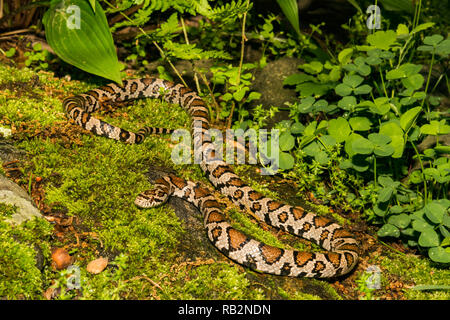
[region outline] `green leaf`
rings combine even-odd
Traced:
[[[380,145],[382,146],[376,145],[374,149],[374,154],[381,157],[387,157],[392,155],[395,151],[395,149],[390,145]]]
[[[426,124],[421,127],[420,129],[420,133],[423,134],[434,135],[438,135],[450,133],[450,126],[445,123],[446,119],[442,119],[441,121],[434,120],[430,121],[430,124]]]
[[[397,35],[395,31],[391,30],[386,30],[388,31],[378,31],[374,33],[367,36],[367,41],[370,45],[382,50],[389,50],[390,46],[391,46],[396,43]]]
[[[113,40],[104,11],[97,1],[95,4],[95,14],[88,1],[83,0],[66,0],[68,1],[53,2],[51,7],[45,14],[43,20],[47,42],[61,59],[85,71],[114,81],[120,84],[122,83],[120,74],[121,66],[118,61],[116,51]],[[79,8],[79,15],[77,14],[78,10],[73,8]]]
[[[280,152],[279,157],[279,165],[280,169],[284,170],[288,170],[293,168],[294,164],[294,159],[291,154],[290,154],[286,152]]]
[[[361,84],[364,79],[361,76],[357,75],[345,75],[342,82],[350,87],[355,88]]]
[[[436,24],[433,22],[426,22],[428,23],[424,23],[417,26],[411,31],[411,33],[415,33],[425,30],[434,26]]]
[[[349,125],[346,119],[339,117],[340,118],[330,120],[328,124],[328,133],[334,138],[335,138],[338,143],[340,143],[346,140],[350,134],[351,130]]]
[[[378,194],[378,202],[386,202],[390,200],[394,191],[395,190],[391,187],[386,187],[382,189],[381,189]]]
[[[236,101],[240,102],[244,97],[246,93],[249,89],[249,88],[244,86],[244,87],[239,88],[236,92],[233,93],[233,97]]]
[[[393,158],[399,158],[402,156],[405,143],[403,136],[403,131],[401,127],[395,122],[388,122],[381,125],[379,133],[385,135],[389,136],[392,140],[390,144],[394,149],[395,150],[393,154],[392,155]]]
[[[382,146],[387,144],[391,142],[391,138],[388,136],[381,134],[375,133],[373,133],[368,135],[368,139],[378,146]]]
[[[379,237],[386,237],[388,236],[398,238],[400,235],[400,230],[395,226],[391,224],[387,223],[380,228],[377,233]]]
[[[297,36],[301,34],[300,30],[299,15],[298,5],[296,0],[277,0],[277,2],[281,8],[284,14],[297,34]]]
[[[405,71],[399,68],[400,69],[395,69],[391,70],[386,73],[386,78],[387,80],[391,80],[398,79],[406,77]]]
[[[90,5],[94,13],[96,12],[96,0],[89,0]]]
[[[432,47],[436,46],[444,39],[443,36],[442,36],[438,34],[433,34],[435,35],[425,37],[423,43],[427,45],[434,46]]]
[[[341,83],[336,86],[335,89],[336,94],[337,94],[344,97],[350,95],[352,92],[352,88],[345,84]]]
[[[293,123],[290,129],[292,134],[299,134],[303,132],[305,128],[304,125],[299,122],[294,122],[296,123]]]
[[[432,228],[429,223],[428,224],[425,220],[419,219],[414,219],[412,223],[413,229],[417,231],[422,232],[426,231],[428,229]]]
[[[401,229],[404,229],[410,224],[411,220],[410,216],[406,214],[402,213],[402,214],[392,216],[388,219],[388,223],[392,224],[396,226]]]
[[[292,149],[295,145],[295,138],[288,132],[284,132],[280,135],[279,140],[279,146],[282,151],[288,151]]]
[[[345,141],[345,150],[350,157],[352,157],[357,153],[353,150],[352,146],[353,142],[358,139],[360,138],[364,138],[362,136],[356,133],[351,133]],[[331,123],[331,120],[330,121]]]
[[[412,90],[417,90],[421,88],[424,82],[424,77],[420,74],[413,74],[415,75],[411,75],[404,79],[402,79],[402,83],[405,87],[406,88]]]
[[[424,207],[425,213],[427,217],[431,221],[436,224],[441,224],[443,221],[444,214],[446,213],[446,209],[440,204],[434,201],[429,203]]]
[[[349,119],[349,123],[353,130],[356,131],[367,131],[371,129],[371,121],[366,117],[354,117]]]
[[[423,231],[419,237],[418,244],[423,247],[434,247],[438,246],[440,242],[439,240],[439,236],[433,228],[428,228]]]
[[[353,141],[352,146],[353,151],[357,154],[370,154],[372,153],[375,146],[371,141],[365,138],[360,138]]]
[[[295,85],[309,81],[310,81],[314,80],[314,77],[310,75],[308,75],[304,73],[295,73],[297,74],[293,74],[285,78],[283,82],[284,85]]]
[[[345,65],[349,63],[351,59],[351,56],[353,52],[353,48],[347,48],[343,50],[338,54],[338,60],[341,65]]]
[[[450,263],[450,254],[447,250],[440,246],[436,246],[438,247],[433,247],[429,249],[428,254],[431,259],[432,260],[439,263]],[[450,290],[450,286],[445,286],[446,290]]]
[[[406,132],[408,132],[415,119],[422,109],[421,107],[415,107],[405,112],[400,118],[400,125],[402,129]]]
[[[345,110],[350,110],[357,106],[357,101],[355,97],[353,96],[346,96],[339,100],[338,103],[338,107]]]
[[[366,85],[362,85],[354,89],[354,93],[358,95],[367,94],[371,92],[372,91],[372,87],[370,85],[364,84]]]
[[[319,61],[313,61],[309,63],[306,63],[300,66],[302,69],[311,74],[316,74],[320,73],[323,69],[323,64]]]

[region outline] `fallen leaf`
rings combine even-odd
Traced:
[[[108,258],[101,257],[99,258],[94,260],[89,263],[86,268],[88,272],[92,273],[93,274],[98,274],[103,271],[106,267],[108,263]]]

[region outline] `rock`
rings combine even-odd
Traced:
[[[17,212],[13,214],[11,218],[5,219],[7,221],[16,225],[20,224],[25,221],[31,219],[35,217],[41,218],[43,216],[38,209],[34,205],[31,198],[28,195],[22,188],[2,175],[0,175],[0,202],[17,207]]]
[[[268,110],[271,106],[284,107],[286,102],[291,103],[298,101],[297,93],[294,89],[290,89],[283,86],[283,80],[288,76],[299,72],[298,67],[302,62],[300,59],[289,57],[284,57],[277,60],[269,62],[265,67],[254,72],[255,80],[251,90],[261,93],[261,99],[251,101],[251,109],[260,104]],[[268,121],[268,127],[269,129],[276,123],[282,120],[289,119],[289,111],[279,111],[274,117]]]
[[[11,129],[3,127],[0,127],[0,135],[3,135],[4,138],[6,138],[10,136],[11,136],[12,132],[11,134]]]

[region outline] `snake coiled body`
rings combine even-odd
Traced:
[[[192,131],[194,146],[202,152],[200,166],[214,187],[229,198],[233,203],[243,209],[249,210],[259,219],[268,224],[316,243],[328,251],[322,253],[280,249],[250,238],[230,225],[223,215],[219,205],[210,192],[197,184],[172,175],[156,180],[154,189],[143,192],[135,199],[135,204],[141,207],[150,207],[162,204],[170,196],[180,197],[194,204],[202,213],[205,227],[209,239],[221,252],[236,262],[261,272],[285,276],[325,278],[343,275],[351,271],[357,262],[359,254],[358,244],[354,236],[338,224],[328,219],[307,211],[298,206],[294,207],[266,197],[254,190],[242,181],[224,161],[216,157],[211,137],[209,133],[209,111],[203,100],[193,91],[182,85],[155,78],[145,78],[124,81],[122,86],[111,84],[65,99],[63,105],[68,116],[78,125],[98,135],[128,143],[141,143],[148,134],[164,132],[164,129],[144,128],[135,133],[112,125],[93,117],[91,113],[100,108],[100,102],[109,100],[119,102],[142,98],[164,98],[167,102],[180,105],[188,112],[192,121]]]

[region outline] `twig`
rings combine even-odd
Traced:
[[[245,29],[247,12],[246,10],[243,15],[242,29],[241,38],[241,53],[239,66],[238,73],[237,83],[240,83],[240,80],[243,62],[245,45],[245,41],[247,41],[247,39],[245,33]],[[250,0],[247,0],[247,11],[248,9],[250,4]]]

